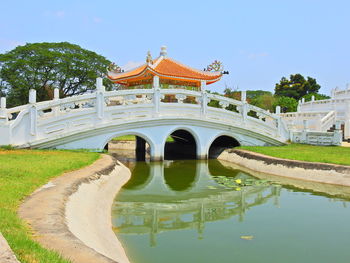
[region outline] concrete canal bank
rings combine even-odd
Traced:
[[[321,163],[300,161],[283,159],[264,155],[244,150],[236,149],[229,149],[221,153],[218,157],[219,160],[227,161],[260,173],[269,174],[281,177],[291,178],[301,180],[314,182],[345,186],[350,186],[350,167],[348,166]]]
[[[129,261],[121,244],[112,230],[111,217],[111,208],[113,200],[115,196],[121,187],[130,177],[130,170],[117,161],[117,164],[110,155],[102,155],[102,157],[93,164],[80,170],[67,173],[53,180],[33,193],[21,206],[19,211],[20,217],[27,221],[34,231],[36,240],[46,248],[57,251],[65,258],[69,259],[73,262],[89,262],[100,263],[111,262],[128,263]]]

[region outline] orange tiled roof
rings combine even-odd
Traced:
[[[163,78],[192,81],[201,81],[203,80],[210,84],[217,81],[221,78],[222,74],[221,72],[215,72],[203,71],[192,68],[174,60],[167,57],[161,56],[153,61],[153,64],[144,64],[132,70],[125,72],[120,73],[110,72],[108,74],[109,79],[116,83],[126,83],[133,80],[137,79],[143,76],[149,71],[152,75],[157,75],[161,78]]]

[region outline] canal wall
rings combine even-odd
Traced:
[[[20,263],[17,259],[14,253],[8,244],[6,240],[0,232],[0,262],[3,263]]]
[[[125,263],[130,263],[121,244],[112,230],[111,215],[111,207],[115,196],[123,184],[127,182],[131,175],[130,170],[107,154],[103,156],[93,164],[77,171],[70,172],[58,177],[39,189],[24,201],[19,210],[20,217],[29,223],[35,234],[34,238],[46,248],[56,251],[65,258],[69,259],[73,262],[96,263],[110,263],[114,262]]]
[[[110,141],[108,144],[108,149],[111,150],[135,150],[136,148],[136,141]]]
[[[218,159],[230,162],[249,169],[255,171],[276,176],[321,183],[345,186],[350,186],[350,167],[348,166],[321,163],[300,161],[283,159],[264,155],[244,150],[236,149],[229,149],[222,152],[218,157]]]

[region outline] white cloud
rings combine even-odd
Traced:
[[[66,13],[65,11],[61,10],[58,10],[54,11],[46,11],[44,12],[44,16],[48,17],[61,18],[65,17]]]
[[[137,61],[139,62],[132,61],[127,62],[124,66],[121,66],[122,69],[126,71],[130,70],[139,66],[145,63],[146,62]]]
[[[61,10],[57,11],[53,14],[56,16],[56,17],[61,18],[65,16],[65,12]]]
[[[98,17],[94,17],[93,20],[94,23],[98,23],[97,24],[102,22],[102,19]]]
[[[267,57],[269,54],[265,52],[261,52],[263,53],[250,53],[248,56],[249,59],[256,59],[264,57]]]

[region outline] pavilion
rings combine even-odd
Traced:
[[[217,67],[210,71],[208,70],[198,70],[183,64],[167,56],[167,50],[164,45],[161,49],[160,56],[153,60],[149,51],[146,58],[146,63],[133,69],[124,72],[120,67],[113,65],[108,68],[108,78],[113,82],[120,85],[120,89],[158,88],[177,88],[195,90],[205,90],[206,85],[214,83],[220,80],[223,73],[221,68]]]

